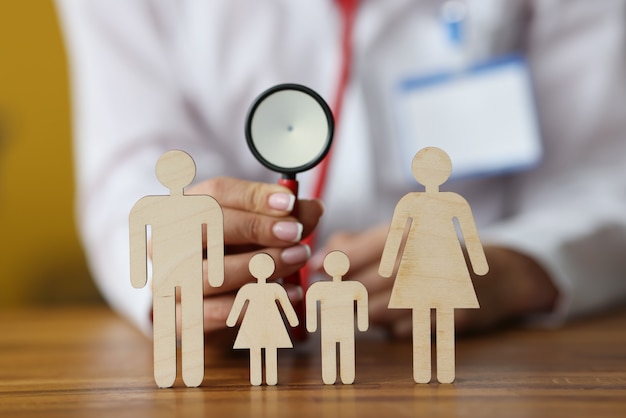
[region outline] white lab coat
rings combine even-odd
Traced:
[[[133,204],[144,195],[168,193],[154,175],[155,162],[166,149],[184,149],[196,159],[198,180],[221,175],[273,182],[279,177],[261,166],[248,151],[243,135],[247,107],[260,92],[275,84],[295,81],[315,89],[330,103],[336,94],[341,60],[341,16],[335,1],[246,0],[131,0],[120,2],[101,0],[57,0],[70,59],[73,94],[79,225],[93,275],[108,302],[144,330],[149,330],[150,289],[133,290],[129,280],[128,215]],[[626,2],[619,0],[470,0],[465,50],[473,63],[518,50],[526,55],[532,73],[544,147],[544,158],[538,169],[518,174],[453,182],[449,187],[470,201],[484,243],[500,244],[533,256],[553,277],[561,293],[550,320],[558,321],[626,300]],[[438,16],[442,0],[361,0],[353,34],[353,72],[346,93],[324,197],[326,211],[321,224],[321,239],[338,230],[356,230],[389,221],[399,197],[419,186],[405,177],[406,168],[400,164],[391,90],[403,78],[436,70],[449,61],[450,48]],[[303,197],[309,194],[316,170],[298,176]]]

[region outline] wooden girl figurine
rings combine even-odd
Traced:
[[[401,257],[388,308],[413,309],[413,350],[414,380],[418,383],[428,383],[431,379],[431,308],[436,311],[437,378],[440,383],[452,383],[455,377],[454,340],[454,308],[479,308],[478,302],[455,226],[456,220],[465,245],[472,269],[478,276],[488,273],[488,266],[469,205],[465,199],[453,192],[440,192],[438,187],[449,178],[452,167],[448,155],[439,148],[429,147],[417,152],[412,163],[412,172],[416,180],[425,186],[425,192],[415,192],[405,195],[396,206],[379,268],[379,274],[384,277],[392,276],[397,257]],[[404,248],[401,253],[402,234],[407,224],[409,228]]]
[[[250,383],[257,386],[262,384],[262,349],[265,349],[266,383],[270,385],[277,385],[277,348],[293,348],[292,342],[282,318],[276,302],[280,304],[290,325],[294,328],[299,323],[296,313],[288,298],[285,290],[279,283],[269,283],[265,281],[274,273],[275,267],[274,260],[267,253],[258,253],[252,257],[249,263],[249,271],[257,279],[257,283],[250,283],[243,286],[238,292],[226,322],[227,326],[234,327],[247,300],[249,302],[236,339],[233,348],[237,349],[244,348],[250,349]]]

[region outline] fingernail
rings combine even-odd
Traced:
[[[290,247],[282,251],[281,256],[280,255],[282,261],[288,264],[298,264],[307,261],[311,255],[311,251],[308,245],[299,245]]]
[[[286,289],[289,298],[292,303],[298,302],[302,300],[303,298],[303,292],[302,287],[298,286],[294,286]]]
[[[299,242],[302,236],[303,226],[301,223],[295,222],[291,222],[283,221],[273,224],[272,231],[275,237],[282,240],[290,242]]]
[[[290,212],[293,210],[296,198],[295,195],[286,193],[275,193],[270,195],[268,199],[268,203],[270,207],[274,209],[287,211]]]

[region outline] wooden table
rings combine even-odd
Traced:
[[[279,350],[278,387],[251,387],[248,382],[248,352],[208,346],[205,382],[199,389],[183,388],[179,380],[173,389],[156,389],[152,375],[151,342],[104,306],[47,310],[0,311],[0,417],[155,417],[164,416],[197,417],[289,416],[298,418],[332,416],[342,417],[455,416],[478,417],[626,417],[626,310],[574,323],[558,331],[512,329],[480,337],[460,339],[457,346],[457,381],[451,385],[415,385],[412,380],[410,341],[390,341],[371,335],[358,339],[355,385],[322,385],[318,340],[315,336],[307,343],[292,350]]]

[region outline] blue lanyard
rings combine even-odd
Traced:
[[[461,47],[464,41],[467,16],[467,5],[465,1],[461,0],[446,0],[441,7],[440,12],[440,18],[448,37],[451,44],[457,47]]]

